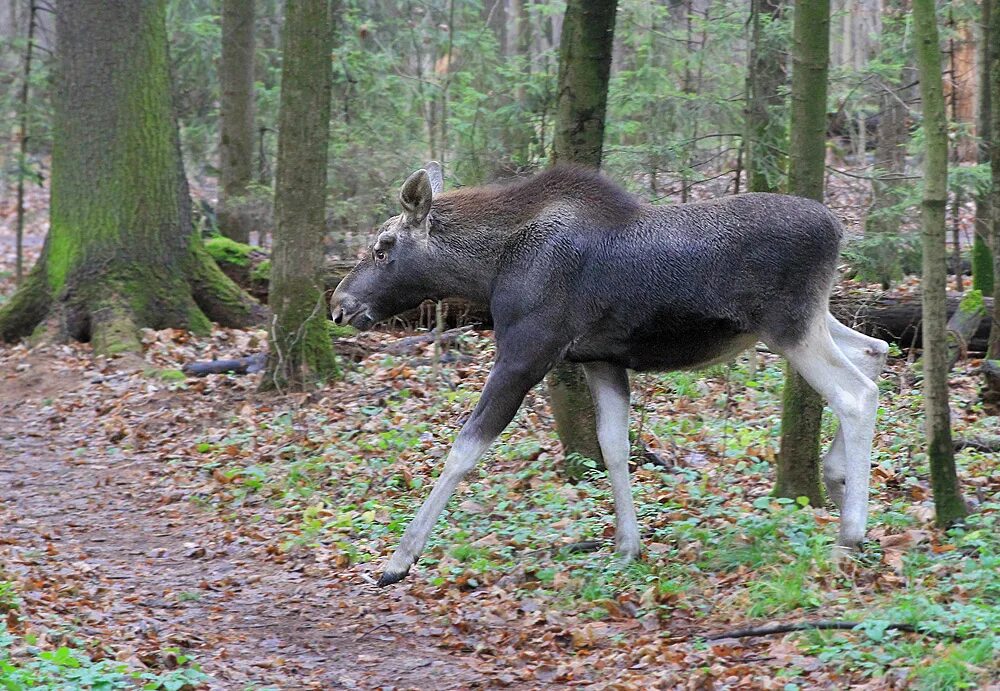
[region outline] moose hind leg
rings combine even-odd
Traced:
[[[616,550],[625,560],[637,557],[641,550],[640,538],[629,478],[628,463],[630,445],[628,424],[630,392],[627,371],[623,368],[601,362],[596,362],[583,365],[596,410],[598,439],[612,488],[616,519]]]
[[[877,381],[878,377],[884,368],[888,354],[888,343],[860,333],[844,325],[828,312],[826,319],[831,336],[839,349],[860,371],[873,381]],[[839,509],[843,509],[843,500],[847,460],[843,428],[839,424],[837,432],[829,450],[823,459],[823,476],[828,496]]]
[[[843,434],[845,480],[838,545],[847,549],[856,548],[864,538],[867,516],[871,450],[877,406],[877,388],[874,382],[853,364],[834,342],[825,318],[818,318],[798,344],[782,348],[782,352],[796,370],[829,404],[839,419]]]

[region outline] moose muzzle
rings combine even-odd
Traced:
[[[331,298],[331,316],[336,325],[349,325],[361,330],[366,330],[374,324],[374,320],[367,305],[348,293],[336,290]]]

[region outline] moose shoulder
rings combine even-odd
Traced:
[[[504,186],[470,188],[444,193],[440,167],[433,163],[411,175],[399,191],[403,213],[382,224],[368,254],[340,284],[331,299],[334,320],[364,328],[432,298],[459,297],[491,306],[497,343],[497,358],[478,405],[459,435],[436,485],[405,533],[379,583],[388,584],[403,578],[419,555],[438,516],[457,485],[513,417],[525,394],[561,358],[583,363],[597,408],[599,438],[615,499],[617,550],[628,558],[637,555],[641,547],[628,478],[628,370],[664,370],[699,367],[726,359],[760,340],[782,354],[830,404],[842,425],[824,461],[824,479],[830,496],[842,509],[839,545],[852,549],[863,539],[867,514],[869,462],[877,401],[874,380],[884,365],[887,344],[848,329],[828,314],[828,302],[842,234],[838,220],[821,204],[802,198],[769,194],[749,194],[678,206],[655,206],[639,202],[600,173],[576,167],[559,167]]]

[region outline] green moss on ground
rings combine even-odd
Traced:
[[[204,241],[204,247],[216,262],[245,267],[249,266],[251,252],[260,249],[250,245],[238,242],[223,236],[215,236]]]

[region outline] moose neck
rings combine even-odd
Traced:
[[[474,303],[485,305],[490,303],[492,286],[498,272],[499,261],[508,239],[529,217],[526,212],[514,213],[511,209],[481,204],[482,199],[473,199],[470,194],[451,193],[435,199],[431,214],[430,249],[435,259],[434,281],[437,297],[449,297],[465,299]]]

